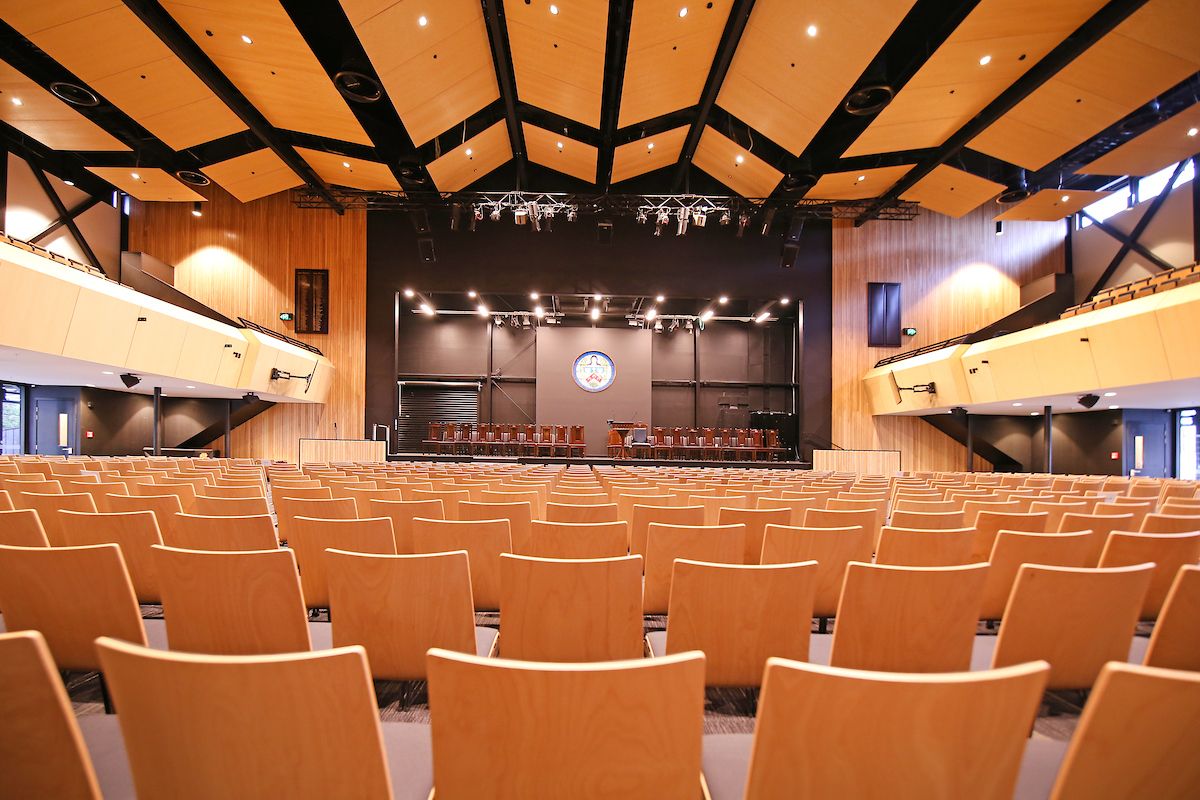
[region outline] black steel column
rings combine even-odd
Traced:
[[[1044,406],[1044,472],[1049,473],[1053,473],[1052,454],[1052,406]]]
[[[975,455],[974,438],[974,415],[968,414],[965,415],[966,429],[966,472],[974,472],[974,459]]]
[[[160,434],[162,413],[161,402],[162,397],[161,392],[161,387],[155,387],[153,394],[153,421],[152,440],[153,454],[157,456],[161,455],[161,438]]]
[[[699,411],[700,375],[699,340],[699,334],[700,324],[698,320],[693,323],[693,428],[699,428]]]
[[[232,458],[231,447],[231,422],[232,400],[228,400],[225,407],[224,422],[223,456],[226,458]]]
[[[493,380],[494,358],[494,331],[496,326],[492,322],[490,316],[487,321],[488,337],[487,368],[486,384],[485,382],[486,394],[485,404],[486,410],[486,422],[491,423],[493,411]]]

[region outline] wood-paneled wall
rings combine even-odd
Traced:
[[[243,204],[213,184],[200,190],[210,200],[203,204],[203,217],[192,216],[190,203],[132,203],[128,249],[145,252],[175,266],[175,287],[230,317],[240,316],[315,345],[332,361],[337,372],[327,404],[279,404],[234,431],[232,445],[234,456],[295,460],[299,438],[353,438],[363,434],[365,378],[366,212],[349,211],[340,217],[332,211],[294,208],[288,191]],[[329,335],[294,335],[291,324],[279,321],[279,312],[294,310],[294,269],[321,268],[330,270]]]
[[[905,470],[961,470],[966,460],[965,447],[916,417],[872,416],[861,378],[879,359],[898,353],[897,349],[867,347],[866,283],[873,281],[899,282],[902,286],[902,325],[918,328],[917,336],[904,340],[904,351],[977,330],[1019,308],[1019,287],[1035,278],[1064,270],[1066,223],[1006,223],[1003,236],[994,235],[994,205],[988,204],[958,220],[925,210],[912,222],[873,222],[855,229],[850,221],[835,221],[833,240],[833,277],[832,440],[843,448],[901,450]],[[977,468],[987,468],[987,462],[977,458]]]

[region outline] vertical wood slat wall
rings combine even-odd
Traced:
[[[993,219],[999,207],[990,202],[958,220],[923,209],[913,222],[874,221],[856,229],[849,220],[833,223],[832,440],[843,448],[901,450],[906,470],[962,470],[966,460],[965,448],[917,417],[873,416],[860,379],[881,358],[977,330],[1020,307],[1019,287],[1039,277],[1064,270],[1066,222],[1005,223],[1003,236],[995,236]],[[902,325],[918,328],[918,336],[905,339],[901,348],[868,348],[866,284],[872,280],[902,283]],[[986,461],[976,457],[977,469],[991,468]]]
[[[333,438],[335,421],[339,438],[357,438],[363,435],[365,366],[366,212],[347,211],[342,217],[329,210],[295,208],[287,191],[242,204],[213,184],[198,190],[210,200],[203,204],[203,217],[192,216],[190,203],[132,203],[129,230],[129,250],[145,252],[175,266],[175,287],[230,317],[240,316],[319,347],[335,366],[336,374],[327,404],[279,404],[234,431],[232,445],[234,455],[295,460],[299,438]],[[330,270],[329,334],[323,335],[294,335],[290,324],[279,321],[279,312],[293,310],[295,268],[321,268]]]

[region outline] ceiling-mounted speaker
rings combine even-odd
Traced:
[[[877,114],[889,104],[895,95],[895,91],[892,87],[885,84],[880,84],[862,87],[854,90],[846,97],[843,107],[847,113],[857,116],[869,116]]]
[[[1079,397],[1077,401],[1080,406],[1087,409],[1091,409],[1099,402],[1100,398],[1098,395],[1092,394],[1086,394]]]
[[[1014,188],[1001,193],[996,199],[997,203],[1006,205],[1018,203],[1030,197],[1032,193],[1028,188]]]
[[[436,262],[436,255],[434,245],[434,240],[431,238],[421,238],[417,240],[419,256],[422,262],[427,263],[432,263]]]
[[[342,95],[353,102],[364,103],[372,103],[382,99],[383,91],[381,84],[372,76],[352,70],[344,70],[335,74],[334,81],[336,87]]]
[[[205,186],[211,183],[210,179],[202,173],[197,171],[185,169],[181,169],[174,172],[175,177],[183,182],[193,186]]]
[[[83,107],[93,107],[99,105],[99,98],[93,92],[86,88],[70,82],[57,81],[51,83],[49,88],[56,96],[70,104]]]
[[[400,179],[406,183],[422,185],[429,182],[428,177],[420,164],[412,162],[404,162],[399,165],[397,169]]]
[[[133,388],[141,383],[141,378],[130,373],[126,373],[119,376],[122,383],[128,388]]]
[[[612,243],[614,230],[612,220],[603,219],[598,221],[596,231],[598,244],[604,246],[610,246]]]
[[[419,234],[427,234],[431,232],[431,226],[427,210],[423,208],[418,208],[409,212],[409,219],[415,231]]]
[[[810,173],[803,172],[786,174],[780,184],[783,190],[790,193],[806,191],[816,184],[818,177]]]

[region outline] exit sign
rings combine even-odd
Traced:
[[[1110,459],[1113,460],[1119,460],[1120,456],[1119,452],[1117,451],[1112,451],[1110,454]]]

